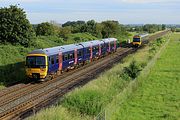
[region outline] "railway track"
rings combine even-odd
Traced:
[[[119,48],[116,53],[110,55],[98,60],[86,65],[82,67],[66,73],[61,76],[51,80],[41,83],[31,84],[33,83],[25,84],[19,84],[3,90],[0,93],[0,119],[20,119],[25,117],[26,115],[38,110],[48,105],[48,104],[52,104],[52,102],[57,100],[58,98],[59,97],[63,95],[70,90],[75,87],[84,84],[90,80],[91,79],[95,77],[101,72],[111,67],[120,60],[129,54],[134,52],[139,48]],[[167,33],[167,31],[163,32],[155,35],[148,39],[152,40],[161,36]]]

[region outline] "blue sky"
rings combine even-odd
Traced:
[[[123,24],[145,24],[149,23],[162,24],[180,24],[180,0],[0,0],[0,7],[7,7],[11,4],[16,5],[14,4],[19,4],[19,7],[23,8],[26,12],[27,13],[27,17],[30,21],[30,22],[34,24],[53,20],[59,23],[63,23],[67,21],[85,20],[85,21],[93,19],[99,22],[107,20],[116,20]]]

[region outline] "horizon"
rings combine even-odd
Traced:
[[[87,1],[75,0],[71,0],[67,1],[63,0],[55,1],[57,0],[49,0],[45,1],[41,0],[14,0],[8,1],[4,0],[0,0],[0,7],[9,7],[9,5],[16,5],[21,8],[26,12],[27,17],[31,24],[38,24],[43,22],[47,22],[54,21],[58,23],[62,24],[68,21],[74,21],[83,20],[81,21],[95,20],[96,22],[100,22],[108,20],[113,20],[117,21],[121,24],[180,24],[180,14],[179,15],[176,13],[180,13],[180,2],[179,0],[113,0],[109,1],[105,0]]]

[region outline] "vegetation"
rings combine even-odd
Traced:
[[[123,74],[129,75],[127,76],[131,78],[134,79],[139,75],[139,74],[141,70],[140,66],[139,66],[135,60],[133,60],[128,67],[125,67],[124,70]]]
[[[42,37],[42,35],[46,36],[55,35],[55,29],[53,25],[53,24],[47,22],[43,22],[45,23],[38,24],[36,28],[36,35],[41,35]]]
[[[174,34],[170,37],[171,40],[168,46],[162,54],[161,56],[158,56],[157,62],[156,62],[154,67],[150,70],[150,74],[147,74],[149,75],[140,81],[143,81],[141,85],[133,94],[130,98],[121,105],[120,105],[112,118],[112,119],[116,119],[120,118],[123,120],[131,119],[136,120],[142,119],[143,120],[157,119],[157,120],[161,119],[174,120],[178,120],[180,116],[179,111],[180,106],[179,105],[179,91],[180,93],[179,85],[180,75],[178,71],[180,70],[180,64],[179,62],[180,54],[177,53],[180,49],[180,41],[179,43],[180,34]]]
[[[126,28],[128,31],[132,32],[136,31],[140,33],[146,32],[150,33],[154,33],[158,31],[165,30],[166,29],[166,25],[162,24],[163,25],[151,24],[144,24],[146,25],[133,26],[127,25]]]
[[[12,4],[9,8],[5,7],[0,9],[0,31],[0,43],[6,43],[6,42],[14,44],[20,44],[26,47],[31,45],[34,36],[34,32],[31,25],[26,17],[26,15],[23,9],[16,7],[18,6],[12,6]]]
[[[149,52],[150,46],[148,46],[134,54],[129,56],[122,61],[123,62],[115,66],[110,70],[109,70],[101,75],[96,79],[90,82],[86,85],[80,88],[77,88],[73,91],[66,95],[64,99],[60,102],[58,106],[51,108],[45,110],[41,112],[36,116],[29,118],[32,119],[44,119],[50,116],[55,119],[55,114],[53,116],[51,111],[58,109],[61,111],[60,109],[65,109],[69,112],[68,113],[67,115],[63,115],[67,113],[55,112],[59,115],[56,119],[67,119],[63,116],[73,116],[74,114],[79,115],[73,120],[88,119],[92,119],[100,113],[111,102],[114,97],[123,91],[126,86],[133,80],[129,77],[124,75],[124,69],[127,68],[131,68],[135,70],[137,70],[137,75],[139,71],[139,68],[144,68],[144,67],[149,60],[149,56],[150,54]],[[137,66],[135,67],[130,67],[132,66]],[[60,115],[63,114],[62,116]]]
[[[61,45],[75,43],[75,39],[79,39],[80,40],[76,42],[80,42],[90,40],[97,39],[97,38],[89,34],[85,33],[79,33],[75,34],[69,34],[67,38],[67,40],[63,40],[63,39],[56,36],[38,36],[36,37],[36,41],[34,41],[33,46],[27,48],[23,46],[19,45],[13,46],[15,45],[7,44],[0,44],[0,75],[1,77],[0,84],[7,86],[7,85],[12,84],[18,82],[26,82],[25,71],[25,62],[24,64],[25,57],[27,54],[29,52],[35,49],[47,48],[50,47],[59,46]]]

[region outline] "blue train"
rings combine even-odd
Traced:
[[[89,42],[84,42],[77,44],[73,44],[61,46],[54,47],[50,48],[42,49],[35,50],[29,53],[26,57],[26,74],[28,78],[40,79],[44,79],[48,77],[52,76],[55,74],[61,74],[63,71],[71,69],[80,65],[82,65],[89,61],[91,62],[95,59],[101,58],[109,53],[115,52],[117,48],[116,46],[117,44],[117,39],[115,38],[107,38],[107,39],[88,41]]]

